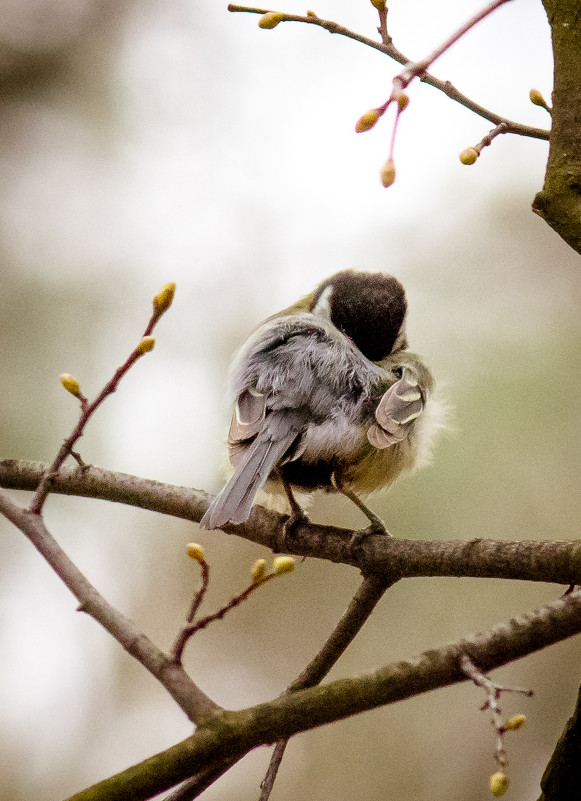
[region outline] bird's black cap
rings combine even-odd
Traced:
[[[331,320],[335,326],[351,339],[366,357],[372,361],[380,361],[391,353],[405,318],[407,310],[407,303],[403,286],[395,277],[382,273],[364,272],[348,269],[337,273],[324,281],[315,292],[311,308],[315,308],[324,291],[330,289],[328,302]]]

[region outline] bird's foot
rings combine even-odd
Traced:
[[[372,513],[370,513],[369,518],[371,521],[370,525],[364,529],[357,531],[353,533],[348,544],[348,551],[351,558],[356,559],[358,550],[365,539],[372,535],[378,534],[389,537],[394,536],[389,532],[380,518]]]
[[[297,527],[302,524],[307,524],[310,522],[308,516],[298,505],[286,519],[283,524],[281,533],[278,539],[278,552],[285,553],[289,551],[292,547],[292,540]]]

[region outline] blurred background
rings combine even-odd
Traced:
[[[359,115],[385,101],[398,67],[381,54],[311,26],[288,23],[262,32],[255,16],[227,13],[225,2],[206,1],[0,0],[0,456],[49,462],[77,419],[77,403],[60,388],[58,375],[70,371],[92,398],[135,345],[149,316],[152,295],[168,280],[179,284],[174,306],[157,328],[157,348],[137,365],[92,421],[79,446],[85,462],[215,492],[220,486],[229,413],[224,380],[232,353],[258,321],[307,292],[326,275],[351,265],[396,273],[408,290],[410,345],[425,356],[455,412],[432,467],[398,482],[391,492],[370,502],[397,536],[422,539],[572,539],[579,519],[579,258],[529,208],[543,182],[547,142],[500,136],[472,168],[461,166],[457,155],[493,127],[429,87],[413,84],[396,142],[397,181],[388,191],[378,181],[391,136],[390,117],[361,137],[353,132]],[[0,520],[0,760],[4,798],[61,799],[189,735],[189,723],[157,683],[90,619],[75,613],[75,601],[18,531]],[[488,775],[495,770],[493,734],[478,690],[466,683],[296,737],[289,747],[272,799],[488,800]],[[184,555],[187,541],[202,541],[213,572],[206,612],[216,608],[247,583],[251,562],[267,553],[245,541],[153,514],[102,502],[54,496],[46,503],[46,521],[56,538],[102,592],[164,648],[169,648],[199,580],[196,565]],[[310,559],[194,639],[186,653],[186,666],[205,691],[226,707],[243,707],[279,694],[320,647],[361,580],[355,570]],[[483,580],[404,580],[392,589],[331,677],[361,673],[459,638],[557,598],[563,587]],[[529,104],[528,91],[535,86],[549,99],[552,83],[550,33],[541,4],[517,0],[485,20],[431,69],[488,108],[533,126],[549,126],[546,112]],[[575,700],[581,652],[578,640],[563,643],[494,673],[495,680],[534,688],[535,698],[503,697],[503,711],[527,713],[527,725],[508,739],[512,798],[537,798],[541,774]],[[474,0],[392,0],[388,24],[396,45],[412,59],[422,58],[481,6]],[[255,799],[270,753],[259,748],[206,792],[207,799]],[[314,11],[373,37],[378,20],[369,0],[320,0]],[[326,498],[313,506],[312,519],[349,527],[364,523],[347,501]],[[306,8],[291,2],[280,9],[303,14]]]

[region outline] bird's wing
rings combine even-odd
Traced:
[[[404,368],[402,377],[385,392],[381,399],[375,412],[376,421],[367,432],[368,441],[377,449],[385,449],[404,439],[408,434],[410,427],[421,414],[424,408],[425,400],[414,374],[408,368]]]
[[[239,396],[236,402],[227,439],[229,460],[235,468],[239,464],[241,455],[248,449],[249,441],[256,437],[265,419],[267,402],[267,396],[251,388],[246,388]]]

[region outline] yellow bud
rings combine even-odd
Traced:
[[[404,93],[399,94],[399,95],[397,99],[399,110],[402,111],[408,106],[409,102],[409,96]]]
[[[153,349],[155,345],[155,337],[147,336],[142,338],[136,349],[139,355],[142,355],[149,351]]]
[[[494,796],[497,797],[503,796],[508,788],[509,782],[508,777],[502,772],[497,772],[492,774],[490,778],[490,788]]]
[[[71,394],[75,396],[79,396],[80,388],[78,382],[72,375],[66,373],[60,374],[60,381],[62,386]]]
[[[395,180],[396,172],[394,163],[392,159],[388,159],[382,169],[381,174],[381,180],[384,187],[386,188],[392,185]]]
[[[205,558],[203,546],[197,543],[189,543],[187,546],[187,553],[190,558],[196,561],[201,564],[205,562]]]
[[[252,581],[256,584],[261,582],[265,576],[267,572],[267,568],[265,560],[261,558],[255,561],[251,569]]]
[[[371,109],[363,114],[356,123],[355,129],[358,133],[367,131],[374,127],[381,115],[380,111],[377,109]]]
[[[469,165],[474,164],[477,159],[479,155],[478,151],[473,147],[468,147],[461,152],[459,157],[462,164]]]
[[[517,730],[521,728],[526,720],[526,716],[523,714],[514,715],[507,719],[503,726],[504,730],[508,731],[513,730]]]
[[[276,27],[279,23],[285,19],[285,16],[279,12],[268,12],[259,19],[258,24],[260,28],[265,29],[271,29]]]
[[[153,297],[153,303],[154,311],[161,315],[168,310],[172,303],[175,294],[176,286],[175,282],[171,282],[164,285],[158,293]]]
[[[385,0],[370,0],[371,4],[378,10],[380,11],[384,9],[386,4],[385,5]]]
[[[543,97],[540,91],[534,88],[530,90],[529,95],[530,101],[537,106],[546,107],[546,102]]]
[[[306,15],[309,17],[317,18],[317,14],[313,11],[311,10],[307,10]]]
[[[273,562],[272,572],[276,575],[281,575],[285,573],[289,573],[293,571],[295,566],[295,561],[293,557],[289,556],[279,556],[274,559]]]

